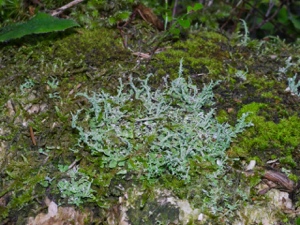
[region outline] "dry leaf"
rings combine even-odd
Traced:
[[[134,9],[134,11],[138,12],[141,17],[147,22],[152,24],[153,25],[159,30],[161,31],[164,30],[164,25],[160,19],[153,13],[152,9],[151,9],[147,7],[142,4],[138,4]]]

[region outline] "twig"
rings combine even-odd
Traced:
[[[175,20],[174,19],[176,14],[176,10],[178,5],[178,0],[175,0],[175,1],[172,13],[172,20]],[[174,21],[172,21],[172,22],[173,22]]]
[[[262,177],[275,183],[279,185],[283,190],[287,192],[291,192],[295,190],[296,184],[291,180],[284,174],[280,172],[272,170],[266,170]]]
[[[278,8],[273,14],[274,15],[269,16],[265,15],[264,17],[265,17],[261,22],[261,23],[253,28],[250,29],[250,33],[251,32],[254,30],[256,30],[260,28],[266,23],[273,19],[279,12],[282,8],[284,4],[284,2],[281,2],[280,6]],[[268,11],[267,13],[269,13]]]
[[[294,191],[297,187],[297,184],[293,181],[288,178],[284,173],[272,169],[262,168],[264,167],[258,167],[258,168],[263,170],[259,172],[261,179],[265,179],[274,183],[273,187],[268,184],[269,188],[261,190],[258,194],[263,194],[267,193],[270,189],[274,188],[282,191],[290,193]],[[248,177],[249,176],[254,176],[255,174],[253,170],[249,171],[243,171],[234,169],[235,172],[241,173]]]
[[[85,0],[75,0],[55,10],[51,13],[52,16],[56,16],[60,14],[67,9],[70,8],[75,5],[80,3],[84,1]]]
[[[36,146],[37,145],[36,142],[34,135],[34,133],[32,127],[29,127],[31,139],[34,146],[35,145]]]
[[[75,160],[74,160],[72,164],[68,167],[68,170],[72,169],[76,164],[82,160],[82,158],[80,158]]]

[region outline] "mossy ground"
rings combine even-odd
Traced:
[[[256,159],[260,165],[265,165],[267,160],[279,158],[280,166],[291,170],[293,174],[299,175],[300,118],[300,98],[284,91],[287,86],[287,77],[292,77],[297,70],[298,64],[290,68],[287,74],[278,74],[279,67],[284,67],[287,57],[291,56],[296,64],[299,56],[299,47],[292,47],[282,42],[264,42],[252,41],[246,46],[241,45],[238,40],[232,40],[225,35],[215,32],[201,31],[187,35],[183,40],[161,42],[160,34],[143,22],[134,24],[140,29],[126,30],[122,40],[119,30],[111,29],[98,29],[90,31],[81,29],[55,34],[28,37],[2,45],[0,51],[0,79],[2,87],[0,93],[1,114],[0,119],[1,142],[5,143],[1,149],[1,193],[0,219],[22,225],[28,216],[33,216],[44,209],[40,204],[46,196],[63,204],[56,186],[62,175],[58,170],[58,165],[69,165],[78,160],[82,172],[94,179],[93,184],[97,201],[92,203],[86,202],[83,207],[90,207],[95,213],[95,221],[105,224],[106,208],[111,207],[122,193],[113,185],[116,179],[118,184],[124,180],[123,186],[129,189],[131,185],[139,185],[150,191],[157,182],[135,179],[136,174],[118,175],[115,169],[101,168],[102,160],[92,155],[83,147],[77,154],[69,150],[76,144],[78,134],[71,127],[71,113],[90,106],[85,99],[74,95],[79,92],[104,90],[110,92],[116,92],[119,77],[126,82],[130,74],[134,77],[142,77],[151,72],[155,75],[150,82],[155,89],[162,85],[162,77],[167,75],[172,79],[177,77],[180,58],[183,58],[184,75],[191,78],[199,87],[213,80],[223,81],[215,89],[217,115],[218,121],[233,124],[242,112],[251,112],[249,118],[255,125],[238,137],[227,153],[231,157],[238,157],[244,160]],[[193,162],[191,166],[192,181],[189,185],[168,175],[159,178],[159,186],[169,189],[182,198],[187,198],[196,206],[200,206],[204,197],[199,188],[202,181],[200,175],[214,169]],[[165,48],[150,59],[141,59],[131,52],[150,52],[157,47]],[[232,179],[251,186],[250,181],[235,174],[231,174]],[[19,87],[31,79],[34,85],[22,93]],[[46,104],[46,110],[41,109],[34,113],[28,112],[31,107]],[[37,145],[33,145],[30,136],[29,127],[33,128]],[[238,70],[248,71],[244,80],[236,76]],[[56,87],[52,87],[49,83],[54,80],[58,82]],[[129,49],[124,48],[123,43],[126,38]],[[228,185],[228,193],[236,187]],[[45,177],[49,177],[53,180],[45,183]],[[144,208],[151,210],[152,202]],[[220,223],[223,219],[211,217]],[[9,100],[13,108],[7,108]]]

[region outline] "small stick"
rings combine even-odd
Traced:
[[[32,127],[29,127],[31,139],[34,146],[35,145],[36,146],[37,145],[36,142],[34,135],[34,133]]]
[[[79,159],[75,160],[74,160],[72,164],[68,167],[68,170],[72,169],[77,163],[81,161],[82,158]]]
[[[273,182],[274,182],[282,187],[287,192],[292,192],[295,188],[296,186],[297,185],[284,174],[283,173],[272,170],[266,170],[262,177]]]
[[[80,3],[84,1],[85,0],[75,0],[55,10],[51,13],[52,16],[56,16],[60,14],[65,10],[72,7],[73,6]]]

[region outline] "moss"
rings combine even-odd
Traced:
[[[293,154],[295,153],[297,147],[300,143],[300,139],[298,130],[300,125],[300,121],[299,117],[295,115],[280,119],[278,123],[272,121],[268,121],[264,116],[261,116],[263,110],[265,110],[268,108],[268,104],[258,103],[251,103],[243,106],[239,113],[240,114],[244,112],[249,112],[251,113],[248,118],[255,126],[250,128],[243,134],[238,143],[232,147],[231,151],[235,151],[239,152],[241,148],[242,149],[249,154],[252,155],[258,154],[265,161],[269,159],[275,155],[280,158],[282,163],[293,167],[297,165],[296,164]]]
[[[225,72],[224,68],[222,64],[222,59],[228,57],[227,53],[221,50],[219,44],[220,40],[224,40],[223,36],[215,33],[209,32],[205,32],[201,33],[195,34],[190,35],[189,39],[183,42],[176,42],[172,47],[172,48],[155,56],[156,63],[153,64],[154,67],[160,68],[160,74],[164,69],[164,74],[170,74],[172,78],[176,77],[178,72],[178,67],[180,59],[183,58],[184,59],[184,63],[185,74],[193,74],[202,73],[209,74],[213,77],[217,77]],[[164,65],[163,69],[161,65]]]
[[[272,92],[271,91],[267,92],[262,93],[262,95],[261,95],[263,98],[272,99],[274,96]]]
[[[290,153],[285,153],[286,156],[281,157],[280,159],[280,163],[286,165],[290,166],[288,167],[296,168],[297,164],[294,159],[293,155]]]
[[[7,196],[10,200],[6,207],[1,209],[0,214],[0,218],[5,219],[9,214],[13,214],[22,209],[27,208],[32,208],[36,204],[34,200],[42,198],[46,195],[42,192],[38,191],[39,183],[45,179],[46,174],[43,172],[37,173],[37,168],[33,168],[29,167],[30,163],[33,167],[36,163],[29,161],[24,164],[14,162],[7,168],[6,172],[9,176],[9,180],[7,176],[5,180],[6,185],[5,189],[0,194],[2,197]]]
[[[134,225],[144,224],[148,225],[159,224],[170,224],[168,223],[178,221],[179,217],[179,209],[170,203],[167,203],[161,204],[156,201],[150,201],[149,199],[145,205],[144,203],[142,208],[130,208],[127,212],[128,216],[130,219],[130,223]],[[141,203],[136,203],[133,205],[141,205]],[[142,199],[138,199],[137,201],[142,201]]]
[[[256,102],[249,104],[243,106],[240,111],[239,110],[238,116],[240,116],[244,113],[250,113],[250,114],[247,120],[250,121],[252,121],[255,114],[256,115],[258,113],[261,108],[265,108],[268,105],[261,103],[254,103]]]
[[[183,198],[187,195],[187,191],[186,186],[187,185],[183,180],[175,179],[171,176],[169,175],[165,175],[160,178],[160,182],[163,186],[165,188],[169,190],[172,190],[179,198]]]
[[[219,123],[224,123],[228,121],[229,119],[228,114],[225,110],[221,110],[219,111],[218,112],[217,119]]]

